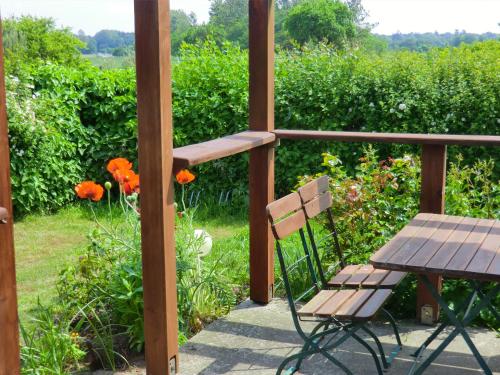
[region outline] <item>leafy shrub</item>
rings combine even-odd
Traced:
[[[361,51],[338,52],[327,46],[307,46],[299,50],[279,51],[276,60],[276,127],[292,129],[373,131],[426,133],[495,134],[500,120],[500,84],[497,78],[500,41],[490,41],[448,49],[434,49],[426,53],[406,52],[392,52],[376,55]],[[55,208],[70,199],[74,178],[60,171],[93,179],[103,179],[103,167],[110,158],[118,154],[135,161],[137,149],[137,131],[135,85],[135,75],[132,69],[103,71],[92,67],[73,68],[54,65],[35,67],[19,79],[35,87],[26,91],[26,97],[41,108],[36,113],[45,127],[56,128],[61,141],[43,151],[44,155],[64,155],[60,159],[72,167],[52,169],[50,175],[62,182],[56,188],[62,190],[53,201],[44,196],[22,199],[19,181],[30,180],[30,175],[46,175],[35,158],[30,158],[28,166],[13,167],[13,177],[17,182],[14,192],[17,211]],[[230,44],[217,45],[210,41],[196,46],[184,45],[179,59],[173,66],[174,143],[176,147],[208,140],[248,129],[248,53]],[[296,176],[308,171],[314,173],[320,170],[318,160],[321,152],[331,152],[341,157],[348,171],[354,170],[355,162],[361,155],[361,147],[353,143],[300,142],[284,141],[277,149],[276,166],[276,185],[278,193],[284,193],[295,184]],[[216,194],[223,190],[247,191],[248,155],[243,154],[201,165],[195,169],[200,177],[197,186],[202,190]],[[499,148],[449,147],[450,160],[454,160],[459,152],[463,154],[464,162],[469,165],[479,158],[499,159]],[[12,104],[15,88],[10,84],[9,117],[14,128],[19,121],[31,126],[25,106]],[[376,147],[383,158],[400,153],[417,151],[414,146],[384,145]],[[25,151],[39,156],[38,143]],[[500,163],[495,163],[493,175],[500,176]],[[44,145],[51,142],[41,135],[40,142]],[[39,99],[29,99],[31,94],[41,94]]]
[[[17,214],[23,214],[33,211],[39,211],[61,207],[74,198],[70,187],[81,179],[82,171],[80,160],[81,154],[78,149],[80,141],[76,141],[82,134],[83,129],[70,104],[60,97],[46,95],[35,90],[32,80],[21,81],[14,77],[7,77],[7,106],[9,118],[9,139],[11,150],[11,168],[13,195],[13,201]],[[71,134],[74,140],[70,139]]]
[[[327,153],[323,154],[322,172],[311,176],[303,176],[299,178],[299,185],[322,175],[330,175],[330,188],[333,197],[332,210],[335,219],[341,247],[351,263],[366,263],[371,255],[387,242],[418,212],[420,187],[420,160],[412,155],[380,161],[373,148],[367,147],[353,175],[348,173],[338,157]],[[500,181],[493,178],[493,161],[477,161],[473,166],[464,166],[460,154],[457,163],[451,163],[446,186],[446,214],[500,219],[500,196],[498,192]],[[416,279],[408,276],[398,288],[392,302],[391,310],[401,317],[413,317],[416,297]],[[443,292],[446,297],[456,301],[460,301],[469,287],[464,281],[446,281]],[[478,321],[498,328],[498,323],[488,311],[484,311]],[[322,252],[326,266],[336,264],[335,254],[330,250]],[[496,306],[500,306],[500,295],[494,302]],[[326,223],[318,222],[326,228]],[[335,270],[330,266],[330,272]]]
[[[43,374],[55,374],[53,375],[65,374],[70,367],[78,368],[78,361],[84,357],[85,353],[82,349],[82,341],[79,336],[71,327],[71,320],[65,315],[57,312],[51,308],[43,306],[39,302],[37,308],[34,313],[32,324],[28,327],[21,326],[21,334],[24,345],[21,348],[21,352],[22,374],[30,375]]]

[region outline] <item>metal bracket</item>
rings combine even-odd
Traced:
[[[176,374],[177,366],[177,357],[175,356],[169,360],[170,374],[170,375],[174,375]]]
[[[421,323],[425,325],[430,325],[430,326],[434,325],[434,322],[433,315],[434,317],[433,308],[431,305],[423,305],[421,309]]]
[[[9,218],[9,214],[6,208],[2,207],[0,207],[0,224],[7,224]]]

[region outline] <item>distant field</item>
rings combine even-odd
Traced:
[[[82,55],[86,58],[91,61],[92,64],[97,67],[103,69],[117,69],[131,67],[135,66],[135,60],[133,55],[129,56],[106,56],[94,54],[88,54],[86,55]]]

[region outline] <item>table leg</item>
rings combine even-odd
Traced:
[[[472,281],[471,284],[477,291],[480,299],[483,299],[487,297],[485,295],[480,288],[481,286],[479,283]],[[489,303],[487,307],[494,316],[498,323],[500,323],[500,316],[499,314],[491,303]]]
[[[485,307],[489,305],[492,298],[495,297],[500,290],[500,284],[498,285],[482,298],[477,306],[473,308],[468,308],[468,312],[464,317],[462,321],[459,320],[453,311],[449,308],[447,304],[427,277],[425,274],[419,276],[423,283],[441,307],[448,317],[451,323],[457,328],[440,344],[436,350],[432,352],[430,356],[415,369],[412,368],[411,373],[414,374],[422,374],[425,370],[451,342],[458,334],[462,335],[472,353],[485,373],[486,375],[491,375],[492,373],[488,366],[465,330],[465,326],[471,322],[480,312]]]
[[[444,321],[446,322],[441,323],[437,329],[428,337],[422,346],[415,351],[412,355],[413,356],[418,358],[422,352],[424,350],[432,343],[445,328],[449,325],[449,321]],[[474,290],[458,307],[455,311],[456,311],[456,315],[463,311],[469,312],[476,298],[476,293]]]

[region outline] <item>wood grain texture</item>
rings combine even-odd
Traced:
[[[0,346],[0,375],[15,375],[20,373],[19,330],[17,308],[16,281],[14,248],[13,231],[13,221],[9,220],[4,224],[0,225]],[[3,49],[2,30],[0,21],[0,206],[4,208],[3,216],[12,213],[12,207],[10,177],[10,167],[6,104],[6,98],[3,59]]]
[[[274,132],[279,139],[286,139],[307,140],[305,139],[317,140],[351,142],[389,143],[404,144],[442,145],[490,146],[500,146],[500,136],[474,135],[452,135],[430,134],[411,134],[389,133],[350,132],[334,131],[292,130],[276,129]]]
[[[174,149],[174,172],[210,161],[226,157],[250,150],[254,148],[274,142],[276,138],[274,134],[266,131],[246,131],[240,133],[205,142],[182,147]]]
[[[279,219],[296,211],[301,210],[302,207],[300,197],[297,193],[291,193],[267,205],[267,213],[272,223],[279,221]]]
[[[375,267],[388,270],[430,274],[458,278],[500,282],[500,267],[495,263],[500,257],[500,221],[496,220],[442,215],[432,215],[430,220],[420,222],[421,230],[413,231],[413,235],[403,241],[397,241],[403,237],[403,230],[393,238],[394,243],[400,243],[399,247],[392,247],[392,256],[385,255],[381,257],[374,254],[370,261]],[[410,257],[407,252],[409,248],[413,248]],[[429,235],[431,228],[437,228]]]
[[[319,195],[325,192],[329,191],[329,176],[323,176],[313,180],[301,187],[297,190],[304,204],[310,201]]]
[[[174,232],[174,187],[172,174],[173,158],[173,145],[170,46],[170,16],[168,0],[135,0],[135,22],[139,147],[139,163],[141,179],[141,221],[144,299],[145,343],[147,373],[157,375],[171,374],[171,360],[178,366],[178,335],[176,277],[176,262]]]
[[[421,183],[420,200],[420,212],[440,214],[444,214],[445,196],[447,146],[442,144],[422,144],[422,151]],[[424,305],[430,305],[433,309],[433,318],[436,322],[439,318],[439,306],[432,296],[420,281],[417,286],[417,319],[420,320],[421,310]],[[441,292],[442,280],[439,276],[433,275],[428,275],[429,279],[439,292]]]
[[[266,213],[266,206],[274,200],[274,145],[266,145],[250,150],[249,187],[250,205],[249,209],[250,243],[250,296],[253,301],[260,303],[268,303],[272,297],[274,285],[274,240]],[[250,131],[270,132],[274,131],[274,0],[251,0],[249,4],[249,123]]]

